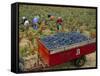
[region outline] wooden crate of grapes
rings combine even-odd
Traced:
[[[86,59],[85,55],[89,54],[95,51],[96,49],[96,40],[95,38],[91,38],[90,36],[90,38],[80,33],[76,32],[71,32],[67,33],[59,33],[49,36],[42,38],[37,38],[38,45],[38,49],[39,53],[43,59],[44,62],[47,63],[48,66],[52,66],[57,65],[70,61],[75,62],[73,63],[77,66],[81,66],[84,65],[84,64],[86,60]]]

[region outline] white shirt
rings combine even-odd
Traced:
[[[24,23],[24,26],[29,26],[29,21],[27,19]]]

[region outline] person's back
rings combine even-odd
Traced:
[[[62,23],[63,21],[61,17],[58,17],[57,22],[56,20],[57,27],[57,31],[63,30],[62,29]]]
[[[29,26],[29,21],[27,19],[24,23],[24,26]]]
[[[33,18],[32,22],[33,24],[38,23],[39,19],[35,17],[36,18]]]
[[[34,18],[32,20],[32,24],[34,29],[37,30],[38,29],[39,21],[40,17],[38,16],[34,16]]]
[[[62,22],[63,22],[61,17],[60,16],[57,20],[57,24],[62,24]]]

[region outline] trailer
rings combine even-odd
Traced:
[[[53,66],[65,63],[65,62],[72,61],[75,65],[80,67],[81,66],[85,64],[86,59],[85,55],[89,54],[96,51],[96,38],[91,38],[87,40],[80,42],[65,46],[59,47],[60,48],[49,49],[44,43],[41,39],[42,38],[37,38],[38,48],[39,53],[41,57],[42,57],[44,62],[49,66]]]

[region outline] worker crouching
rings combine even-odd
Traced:
[[[58,17],[57,22],[56,20],[57,28],[57,32],[62,31],[62,23],[63,21],[61,17]]]
[[[29,21],[26,17],[22,17],[22,23],[27,31],[28,27],[29,29]]]
[[[35,16],[32,20],[32,25],[34,30],[37,30],[38,28],[39,23],[39,19],[40,17],[39,16]]]

